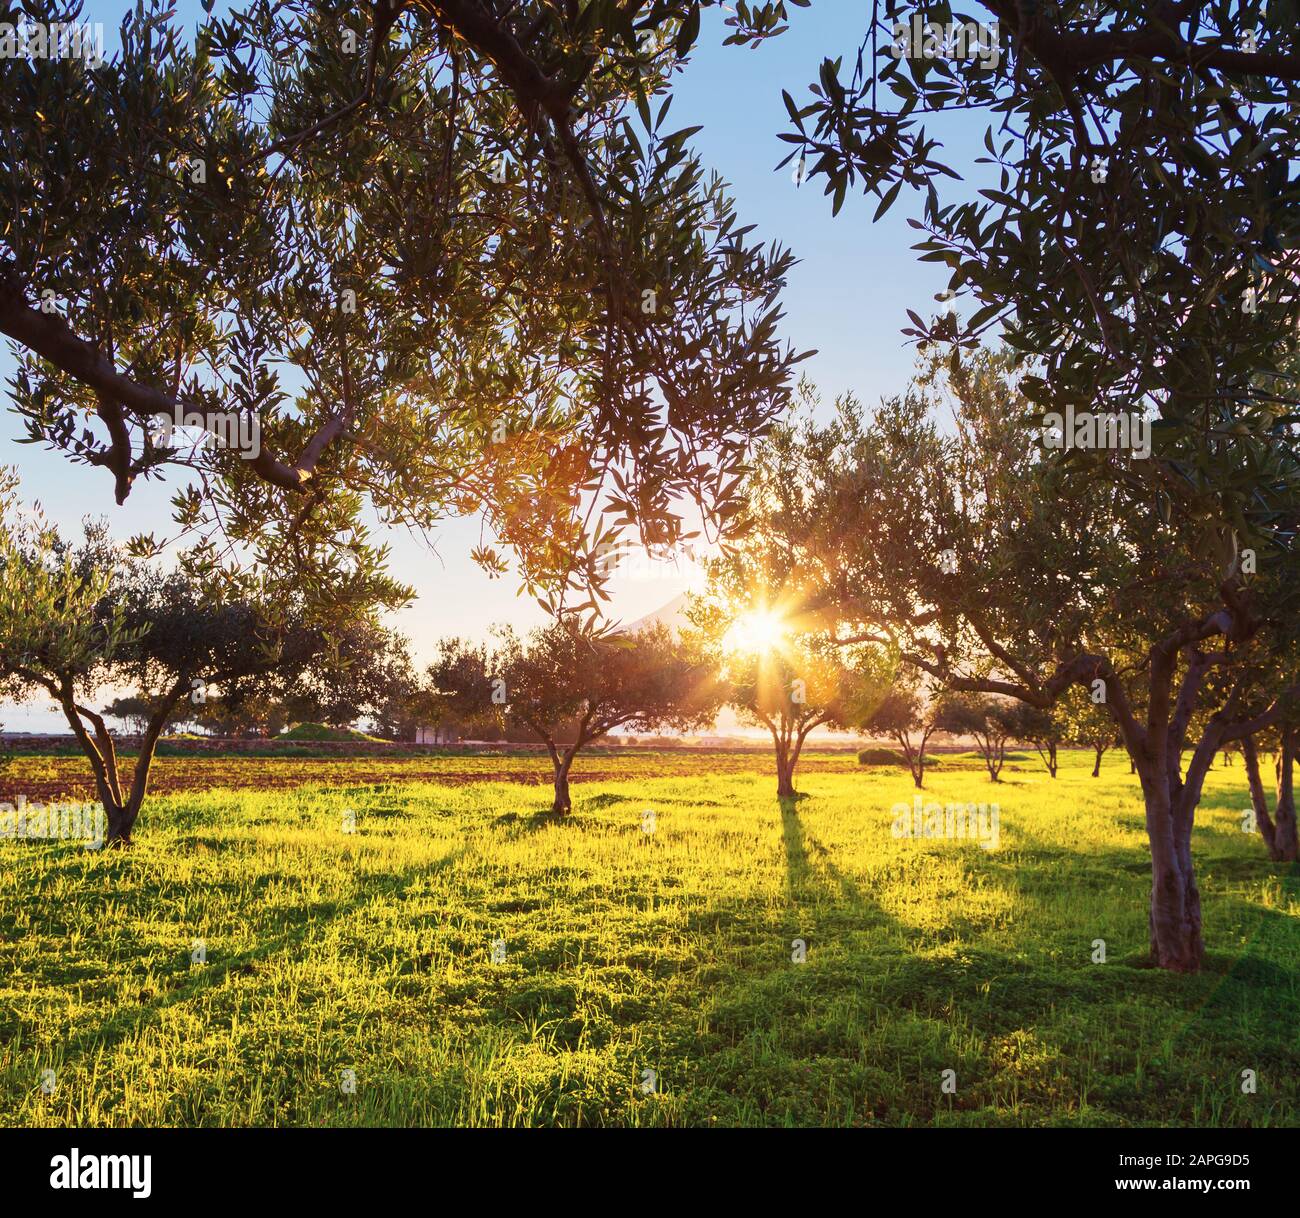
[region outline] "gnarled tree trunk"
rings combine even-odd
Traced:
[[[561,756],[553,752],[554,772],[554,795],[552,812],[557,815],[568,815],[572,809],[569,785],[569,774],[574,755],[571,751]]]
[[[1158,967],[1180,972],[1199,972],[1204,956],[1200,898],[1191,856],[1190,840],[1199,783],[1195,790],[1180,783],[1173,789],[1168,775],[1146,760],[1137,765],[1143,789],[1152,871],[1152,887],[1149,929],[1151,960]]]

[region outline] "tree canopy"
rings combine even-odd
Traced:
[[[490,650],[456,642],[443,648],[433,673],[459,713],[478,716],[496,714],[502,725],[519,724],[545,745],[555,770],[554,812],[564,814],[571,810],[568,779],[574,758],[586,745],[620,727],[650,732],[666,726],[682,730],[712,722],[723,696],[715,671],[693,647],[680,643],[662,624],[633,635],[595,635],[572,618],[564,618],[521,637],[509,627],[498,631],[498,645]]]
[[[109,842],[128,842],[147,790],[151,762],[158,739],[185,699],[197,706],[218,691],[228,705],[272,692],[283,696],[287,683],[303,675],[322,654],[331,653],[358,615],[375,610],[346,598],[336,602],[332,635],[317,606],[310,615],[277,597],[265,602],[217,597],[178,568],[166,572],[128,557],[100,524],[90,523],[80,545],[67,541],[36,511],[25,510],[18,499],[16,480],[6,474],[0,489],[0,689],[18,700],[38,689],[51,696],[91,765],[97,792],[109,819]],[[108,683],[134,685],[149,708],[131,779],[121,771],[114,741],[102,714],[90,706],[91,697]]]
[[[668,122],[670,77],[697,37],[700,5],[689,0],[498,5],[462,0],[422,5],[269,0],[205,19],[191,43],[162,0],[152,0],[122,19],[122,49],[94,65],[79,59],[6,59],[0,78],[7,133],[0,140],[0,327],[21,355],[11,393],[32,439],[109,473],[120,503],[136,481],[181,466],[175,501],[177,526],[205,537],[188,558],[197,573],[258,563],[264,572],[288,572],[298,591],[375,578],[385,554],[363,527],[368,516],[422,530],[443,517],[477,512],[516,555],[526,583],[549,590],[599,581],[591,549],[624,527],[663,543],[681,534],[683,499],[721,528],[735,508],[737,474],[751,439],[782,411],[794,355],[778,338],[778,294],[792,258],[754,244],[725,192]],[[767,4],[736,35],[760,38],[779,28]],[[475,556],[490,572],[504,570],[505,559],[485,544]],[[67,6],[44,3],[32,14],[59,19]]]

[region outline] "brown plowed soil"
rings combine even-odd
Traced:
[[[551,784],[550,760],[539,756],[377,759],[359,758],[171,757],[156,757],[150,775],[150,794],[227,789],[282,789],[308,785],[370,785],[390,783],[430,783],[456,786],[482,782],[506,782],[527,785]],[[627,755],[594,754],[585,759],[580,755],[570,776],[572,782],[621,781],[714,773],[773,775],[773,759],[760,753],[692,752]],[[0,776],[0,802],[15,802],[21,794],[30,802],[93,799],[94,789],[88,763],[78,757],[22,757],[15,759]],[[860,772],[853,754],[812,754],[800,759],[800,772]],[[133,758],[122,760],[124,782],[131,774]]]

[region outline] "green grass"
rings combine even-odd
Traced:
[[[946,764],[927,777],[928,798],[999,803],[1000,846],[893,838],[891,806],[914,795],[905,771],[807,772],[798,782],[804,797],[780,807],[761,757],[751,772],[587,783],[575,787],[575,815],[561,824],[545,816],[546,790],[502,783],[401,785],[176,795],[147,804],[136,848],[119,854],[37,842],[0,842],[0,1123],[102,1125],[547,1125],[1296,1125],[1300,1087],[1300,879],[1266,859],[1258,838],[1241,832],[1242,768],[1212,770],[1195,837],[1210,959],[1203,975],[1181,978],[1144,967],[1149,870],[1135,783],[1113,757],[1090,779],[1091,754],[1068,754],[1058,781],[1027,764],[993,786],[976,763]],[[1258,1072],[1257,1094],[1241,1093],[1244,1069]],[[807,941],[807,963],[791,963],[793,939]],[[191,964],[192,941],[206,940],[206,964]],[[341,1071],[355,1071],[356,1094],[341,1093]],[[1097,938],[1107,942],[1108,963],[1090,962]],[[40,1091],[41,1070],[55,1070],[54,1094]],[[956,1071],[956,1094],[941,1091],[942,1071]],[[642,1093],[643,1070],[657,1074],[656,1093]],[[644,809],[656,811],[655,833],[642,832]],[[341,831],[347,808],[356,811],[356,832]]]

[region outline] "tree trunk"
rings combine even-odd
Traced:
[[[570,757],[556,765],[554,781],[554,798],[552,812],[557,815],[568,815],[571,811],[571,802],[568,777],[571,761]]]
[[[1049,776],[1054,779],[1057,777],[1058,767],[1058,746],[1054,743],[1048,744],[1048,766]]]
[[[139,807],[119,807],[110,803],[105,808],[107,823],[106,846],[129,846],[131,842],[131,833],[138,816]],[[136,764],[142,764],[142,760]]]
[[[1186,974],[1200,970],[1204,954],[1199,891],[1196,883],[1190,851],[1192,817],[1199,792],[1199,782],[1179,789],[1175,797],[1171,792],[1170,778],[1148,759],[1137,767],[1143,788],[1152,870],[1152,891],[1149,924],[1151,960],[1158,967]]]
[[[1137,770],[1136,762],[1130,756],[1130,774],[1135,774]]]
[[[1102,757],[1105,750],[1094,745],[1095,761],[1091,776],[1095,778],[1099,776]]]
[[[1276,801],[1275,805],[1277,857],[1282,861],[1293,862],[1300,858],[1300,845],[1297,838],[1297,827],[1293,780],[1293,765],[1296,743],[1295,728],[1283,724],[1279,729],[1280,743],[1276,763]]]
[[[777,752],[778,798],[793,797],[796,793],[793,783],[793,765],[782,749]]]
[[[1277,851],[1275,826],[1269,812],[1267,801],[1260,775],[1256,745],[1253,737],[1247,735],[1242,742],[1242,749],[1250,796],[1255,818],[1256,826],[1263,840],[1270,858],[1276,860],[1280,857]]]
[[[900,732],[895,737],[902,750],[915,786],[918,790],[923,788],[924,766],[924,741],[922,745],[920,752],[914,752],[910,738],[904,733]]]

